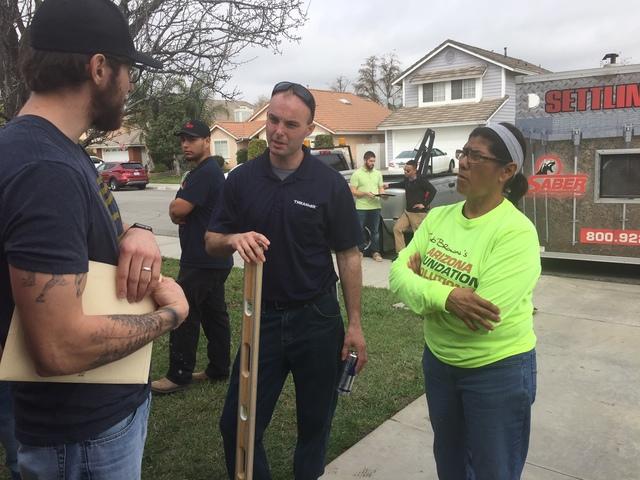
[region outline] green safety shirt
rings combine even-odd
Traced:
[[[369,171],[364,167],[362,167],[353,173],[350,179],[350,185],[354,187],[361,192],[368,192],[378,194],[383,184],[383,178],[381,172],[375,169]],[[355,197],[355,205],[357,210],[366,210],[381,209],[381,204],[379,196],[374,198],[364,197]]]
[[[506,198],[499,206],[478,218],[468,219],[462,213],[464,202],[432,209],[415,234],[409,245],[400,252],[390,271],[390,287],[409,308],[424,318],[424,338],[428,347],[438,359],[447,364],[465,368],[480,367],[517,354],[529,351],[535,347],[536,339],[533,329],[533,312],[532,295],[541,271],[538,237],[535,226]],[[480,325],[477,331],[470,330],[462,320],[446,310],[445,306],[448,296],[455,287],[473,288],[478,295],[500,308],[500,322],[494,324],[494,331],[489,331]],[[421,275],[416,275],[407,265],[409,257],[418,252],[421,258]]]

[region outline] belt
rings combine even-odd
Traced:
[[[304,300],[290,301],[268,300],[262,300],[262,308],[265,310],[288,310],[300,308],[311,303],[313,303],[318,299],[330,293],[333,293],[332,289],[328,291],[324,291],[313,297],[309,299]]]

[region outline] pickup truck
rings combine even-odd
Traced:
[[[382,200],[380,238],[382,252],[394,250],[393,227],[395,222],[404,211],[406,205],[404,189],[390,188],[385,191],[392,196]],[[348,183],[355,168],[349,147],[336,147],[331,148],[311,149],[311,153],[326,164],[340,172]],[[440,174],[426,174],[429,180],[437,190],[436,196],[430,206],[433,207],[455,203],[460,201],[464,198],[456,191],[456,174],[446,173]],[[398,182],[404,179],[404,174],[396,171],[381,170],[384,183],[391,183]],[[428,138],[428,134],[433,131],[427,130],[422,147]],[[428,166],[422,165],[422,172],[429,172]],[[426,149],[421,147],[417,156]],[[433,137],[430,142],[432,146]]]

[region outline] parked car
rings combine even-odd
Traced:
[[[113,191],[125,186],[130,186],[135,187],[141,190],[146,188],[148,181],[148,175],[146,170],[141,163],[127,162],[104,162],[98,169],[104,182],[108,185],[109,189]]]
[[[389,195],[382,199],[381,206],[380,246],[382,251],[394,250],[393,227],[396,221],[404,211],[406,206],[406,201],[405,190],[400,188],[389,188],[384,191]],[[461,194],[457,192],[456,185],[457,180],[455,175],[444,172],[444,173],[432,175],[428,173],[427,177],[432,185],[436,188],[436,195],[429,207],[434,207],[456,203],[465,199]],[[384,184],[398,182],[404,180],[404,174],[388,170],[382,170],[383,180]],[[354,170],[340,171],[348,183]]]
[[[349,146],[337,146],[339,147],[325,148],[316,148],[310,149],[310,153],[327,165],[338,171],[343,171],[355,169],[355,165],[351,154],[351,150]]]
[[[456,163],[453,155],[449,155],[445,152],[435,147],[432,150],[432,162],[428,168],[428,173],[432,174],[445,172],[452,173],[456,167]],[[407,161],[415,159],[416,150],[406,150],[400,152],[389,164],[389,171],[401,173],[402,172]]]

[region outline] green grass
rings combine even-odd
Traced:
[[[164,173],[155,174],[151,173],[149,176],[150,183],[165,184],[180,184],[181,176],[173,175],[168,175]]]
[[[389,290],[368,288],[363,289],[363,324],[368,346],[369,362],[364,371],[356,379],[352,395],[340,398],[333,424],[327,462],[331,461],[423,393],[421,366],[421,355],[423,346],[421,321],[413,313],[391,307],[399,301]],[[149,422],[148,434],[143,463],[143,480],[179,479],[225,479],[223,453],[218,423],[227,388],[225,384],[196,384],[186,391],[167,396],[154,396]],[[296,435],[295,400],[292,383],[289,379],[280,398],[270,426],[265,435],[265,443],[274,480],[292,479],[292,461]],[[234,268],[226,284],[227,299],[232,325],[232,351],[234,355],[238,345],[242,291],[242,270]],[[154,341],[152,371],[153,380],[165,375],[168,364],[168,335]],[[165,259],[162,274],[176,277],[178,269],[178,261]],[[203,335],[197,356],[200,368],[204,367],[206,354]]]

